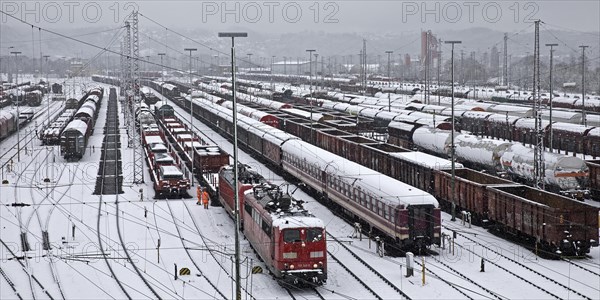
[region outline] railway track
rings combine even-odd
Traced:
[[[566,262],[568,263],[593,275],[596,276],[600,277],[600,273],[593,270],[587,268],[581,265],[576,263],[571,259],[565,258],[561,258],[561,260]],[[596,267],[600,272],[600,265],[596,265]]]
[[[315,288],[305,289],[300,289],[292,290],[292,288],[284,286],[284,290],[285,289],[292,299],[297,300],[303,299],[304,300],[308,300],[312,299],[317,300],[323,300],[327,299]]]
[[[32,300],[37,298],[35,294],[33,283],[35,283],[42,291],[42,292],[52,300],[55,299],[49,292],[41,283],[36,276],[31,273],[30,268],[28,263],[24,263],[23,264],[23,260],[26,262],[28,261],[28,258],[24,257],[21,260],[12,249],[0,238],[0,243],[7,249],[11,256],[10,257],[17,260],[21,266],[21,268],[27,275],[29,279],[29,284],[31,289],[32,295]],[[23,255],[26,256],[26,254]]]
[[[175,216],[171,207],[170,201],[166,201],[171,216],[176,229],[183,248],[185,251],[188,257],[192,263],[200,273],[201,275],[207,282],[224,300],[228,299],[217,287],[209,278],[205,276],[200,267],[196,262],[189,251],[189,247],[185,244],[186,238],[182,234],[179,226],[177,218]],[[185,203],[182,203],[182,205],[186,206]],[[189,216],[193,218],[193,214]]]
[[[19,262],[28,276],[29,285],[31,289],[33,299],[36,299],[36,292],[32,280],[38,283],[38,284],[47,295],[52,298],[49,293],[33,275],[30,275],[31,266],[27,258],[27,252],[32,250],[32,249],[28,240],[28,222],[24,222],[23,217],[23,205],[28,205],[28,210],[31,206],[31,204],[22,202],[17,202],[20,198],[19,189],[24,188],[19,185],[21,182],[26,170],[35,162],[40,153],[41,152],[36,152],[26,164],[24,169],[19,174],[15,182],[14,197],[14,204],[17,211],[15,215],[18,221],[19,231],[19,238],[22,252],[24,253],[23,256],[24,264],[19,258]],[[36,167],[30,183],[31,183],[41,165]],[[17,256],[9,249],[12,256],[16,258]],[[31,187],[27,187],[31,193],[33,189]],[[35,205],[35,201],[32,196],[31,200]],[[36,212],[32,212],[32,216]],[[52,266],[51,267],[51,271],[53,271]],[[20,204],[22,206],[16,206]]]
[[[192,222],[197,233],[200,237],[206,248],[211,256],[221,269],[223,271],[227,274],[228,278],[232,280],[234,278],[230,271],[228,267],[225,266],[221,263],[222,259],[214,254],[220,251],[215,251],[210,247],[214,247],[214,243],[209,243],[205,237],[202,233],[196,221],[193,217],[193,215],[188,206],[184,204],[185,207],[189,215],[191,216]],[[241,288],[251,300],[256,300],[256,298],[247,290],[242,286]]]
[[[124,286],[115,273],[104,249],[103,240],[102,242],[101,226],[100,222],[102,214],[103,195],[106,193],[103,191],[104,186],[103,182],[105,177],[107,168],[99,168],[98,178],[101,182],[99,186],[100,190],[98,191],[99,197],[96,230],[99,248],[102,255],[101,255],[108,268],[112,278],[114,278],[121,290],[127,298],[131,300],[132,298]],[[105,137],[107,132],[114,132],[118,137],[119,133],[118,110],[117,96],[111,93],[108,102],[107,117],[105,125]],[[103,142],[102,150],[104,154],[108,148],[108,143]],[[117,172],[116,168],[114,172],[115,176]]]
[[[46,226],[42,223],[42,219],[40,215],[40,210],[41,206],[48,198],[46,195],[38,204],[36,201],[37,195],[34,194],[37,179],[36,175],[43,165],[45,165],[50,155],[49,152],[40,164],[38,166],[36,161],[36,169],[31,177],[31,187],[29,190],[30,193],[33,211],[27,220],[25,226],[26,231],[22,233],[25,234],[32,229],[30,229],[30,224],[35,215],[38,222],[41,232],[43,249],[46,251],[46,255],[49,257],[48,261],[52,277],[57,286],[59,292],[62,298],[66,299],[53,257],[50,253],[51,247],[48,232],[48,221],[51,215],[51,211],[57,206],[53,205],[50,209],[50,212],[47,218]],[[60,178],[66,168],[66,164],[61,173],[58,178]],[[73,182],[75,173],[74,171],[73,176],[69,182]],[[56,189],[56,184],[52,189]]]
[[[16,286],[13,282],[4,271],[0,266],[0,274],[11,288],[16,296],[21,300],[23,300],[23,298],[18,291],[17,292]]]
[[[335,255],[329,250],[328,251],[329,257],[333,258],[337,263],[349,273],[366,289],[377,299],[404,299],[410,300],[412,299],[399,288],[355,253],[331,234],[327,233],[331,240],[335,242],[338,247]],[[361,279],[367,274],[371,274],[376,276],[379,282],[374,284],[369,282],[368,283]],[[350,265],[342,262],[341,256],[349,256],[359,262],[361,264],[354,264]],[[394,294],[393,298],[383,295],[389,295]],[[333,246],[327,245],[330,249]]]
[[[471,238],[464,234],[457,232],[457,235],[462,237],[473,243],[502,258],[525,269],[538,276],[568,291],[569,292],[588,300],[594,299],[583,294],[579,291],[572,288],[547,275],[540,272],[518,261],[503,254],[495,249],[491,248],[472,238]],[[536,288],[557,299],[562,299],[562,297],[548,290],[549,289],[533,282],[530,277],[526,278],[512,271],[496,262],[486,259],[485,262],[492,264],[506,272]],[[457,243],[456,245],[461,248],[480,258],[484,258],[481,256],[468,247],[464,247]],[[452,230],[445,225],[444,228]]]
[[[4,169],[6,165],[10,163],[17,156],[17,152],[11,155],[11,151],[17,148],[18,144],[23,148],[27,147],[33,140],[38,137],[34,134],[28,134],[30,135],[25,135],[18,140],[18,143],[16,140],[14,145],[5,151],[0,157],[0,162],[4,161],[3,162],[0,169]],[[20,128],[20,130],[28,129],[32,123],[33,123],[39,118],[45,114],[42,113],[38,113],[34,115],[31,121],[27,123],[24,127]],[[57,113],[60,113],[61,109],[60,110],[61,104],[59,107],[51,112],[53,119]],[[34,131],[40,129],[44,127],[43,123],[36,125]],[[54,107],[57,105],[53,103]],[[44,109],[39,111],[45,111]],[[2,141],[6,143],[6,140]]]

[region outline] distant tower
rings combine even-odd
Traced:
[[[506,32],[504,35],[503,60],[503,64],[502,81],[502,85],[504,86],[508,86],[508,53],[507,46],[508,36]]]

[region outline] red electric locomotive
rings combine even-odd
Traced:
[[[284,283],[303,286],[323,284],[327,278],[327,256],[325,227],[323,222],[304,209],[301,201],[293,199],[290,194],[283,191],[279,186],[269,183],[259,174],[249,169],[245,166],[241,166],[238,176],[239,186],[240,218],[243,232],[247,239],[273,275]],[[233,214],[233,167],[223,167],[219,173],[220,191],[219,199],[229,214]]]

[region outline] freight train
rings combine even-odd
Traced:
[[[153,123],[148,123],[141,125],[142,137],[142,144],[145,154],[145,158],[153,184],[155,194],[155,198],[173,198],[188,197],[188,191],[190,187],[190,183],[181,170],[183,166],[183,162],[178,160],[179,157],[175,155],[169,144],[165,140],[164,133],[160,130],[156,121]]]
[[[92,133],[104,93],[103,88],[94,88],[87,93],[87,96],[84,102],[74,115],[73,120],[66,125],[60,135],[60,154],[68,161],[72,161],[81,159],[85,153],[89,137]]]
[[[450,187],[450,162],[416,151],[412,151],[388,144],[378,142],[330,128],[322,128],[292,119],[280,120],[280,124],[286,124],[286,131],[296,134],[304,140],[313,142],[320,147],[348,158],[361,164],[432,193],[449,209],[454,202],[458,210],[471,213],[476,224],[488,225],[494,230],[511,235],[538,247],[550,256],[558,254],[583,256],[594,246],[598,246],[598,208],[565,197],[531,188],[497,177],[465,168],[456,162],[456,191],[453,196]],[[471,152],[481,159],[492,159],[493,155],[489,157]],[[552,171],[563,171],[558,169]]]
[[[260,157],[288,173],[296,176],[339,212],[355,221],[364,223],[368,227],[381,234],[391,248],[414,249],[422,250],[427,246],[440,243],[441,223],[438,201],[428,193],[399,181],[304,142],[299,139],[280,130],[243,116],[238,117],[238,143]],[[231,111],[221,107],[213,107],[212,102],[195,98],[193,104],[197,115],[227,136],[232,137],[233,131]],[[189,105],[189,99],[178,98],[170,100],[184,107]]]
[[[418,111],[424,108],[423,104],[411,103],[406,107],[413,109],[400,112],[389,112],[363,107],[323,100],[323,108],[342,109],[347,112],[373,118],[372,128],[388,126],[388,142],[394,144],[411,149],[415,147],[433,154],[448,157],[451,146],[449,130],[452,126],[450,117],[425,113]],[[507,174],[517,181],[530,184],[534,181],[533,172],[533,150],[511,143],[485,139],[462,133],[456,133],[458,141],[457,146],[457,157],[464,163],[470,167],[486,170],[495,174]],[[561,193],[581,199],[588,196],[588,168],[583,160],[554,153],[546,152],[546,174],[545,179],[548,190]],[[288,113],[286,120],[279,120],[282,129],[296,135],[301,133],[293,129],[295,118],[303,116],[299,113],[291,113],[290,104],[253,97],[240,93],[239,100],[256,107],[262,106],[263,113],[272,109],[279,113]],[[229,91],[212,85],[198,84],[202,88],[224,96],[229,96]],[[472,118],[481,114],[492,114],[476,111],[467,111],[458,113],[466,118]],[[211,101],[222,106],[231,107],[231,102],[211,96]],[[332,126],[313,117],[312,121],[316,121],[344,131],[341,135],[350,135],[342,126]],[[250,116],[258,113],[246,108],[242,109],[238,108],[238,112]],[[295,112],[304,112],[305,118],[316,115],[294,107]],[[312,143],[319,134],[315,134],[307,137]],[[437,106],[442,112],[449,109]],[[265,120],[269,117],[263,116]]]

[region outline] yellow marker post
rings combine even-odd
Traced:
[[[422,283],[424,287],[425,284],[425,264],[424,257],[422,257]]]

